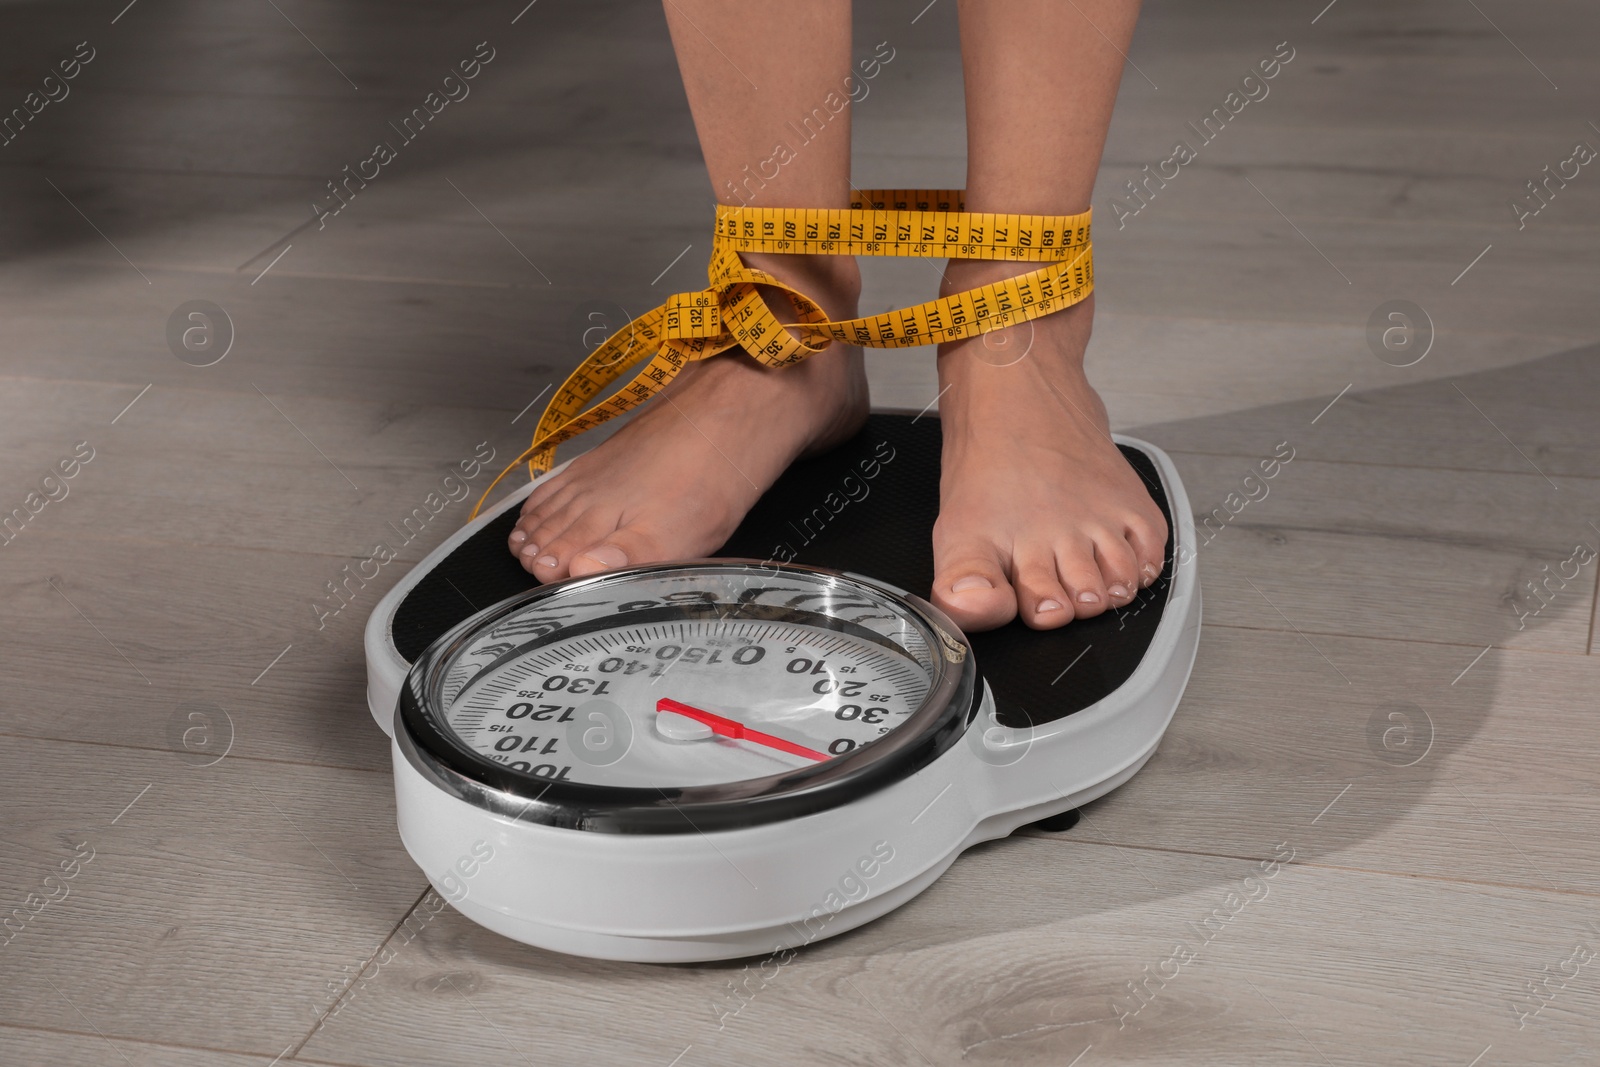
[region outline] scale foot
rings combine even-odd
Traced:
[[[1030,828],[1054,833],[1065,832],[1076,826],[1080,817],[1079,809],[1073,808],[1030,824]]]

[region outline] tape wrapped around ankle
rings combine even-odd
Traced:
[[[1094,289],[1089,212],[1059,216],[966,212],[962,190],[878,190],[856,192],[848,209],[800,209],[718,205],[706,290],[673,295],[664,304],[627,324],[586,357],[552,396],[535,429],[532,442],[481,495],[473,517],[505,474],[525,461],[533,478],[553,467],[556,446],[650,399],[690,362],[739,348],[768,367],[790,366],[837,342],[879,348],[911,347],[960,340],[1051,314],[1084,300]],[[742,252],[975,259],[1042,263],[1037,269],[995,283],[881,315],[832,322],[816,301],[767,273],[744,265]],[[758,284],[780,291],[794,311],[795,322],[781,323],[758,292]],[[645,364],[631,380],[602,402],[589,406],[603,391],[640,363]]]

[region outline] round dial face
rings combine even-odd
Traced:
[[[932,679],[925,663],[882,639],[805,624],[742,619],[687,619],[607,628],[543,645],[537,652],[481,674],[457,693],[446,714],[450,726],[469,747],[494,761],[533,775],[598,784],[638,786],[699,785],[759,777],[845,754],[902,725],[927,695]]]
[[[422,655],[408,680],[400,715],[415,748],[454,775],[537,804],[543,820],[569,825],[653,823],[619,813],[666,807],[689,819],[726,806],[817,810],[908,773],[948,746],[971,708],[975,673],[964,637],[930,605],[852,576],[786,565],[718,561],[639,568],[543,587],[467,620]],[[799,795],[804,801],[773,807],[773,798]]]

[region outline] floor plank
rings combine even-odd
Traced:
[[[1520,1031],[1508,1003],[1522,976],[1570,953],[1572,939],[1590,939],[1587,902],[1537,893],[1396,879],[1293,863],[1262,879],[1260,863],[1280,841],[1263,834],[1259,855],[1248,860],[1168,855],[1154,881],[1093,846],[1021,838],[973,851],[915,903],[864,929],[807,948],[791,961],[651,968],[557,957],[495,939],[446,909],[424,927],[305,1048],[313,1056],[363,1055],[375,1064],[441,1064],[514,1047],[533,1061],[749,1063],[782,1048],[786,1060],[805,1063],[1066,1063],[1089,1047],[1116,1062],[1217,1064],[1303,1062],[1416,1062],[1430,1054],[1465,1063],[1491,1043],[1527,1063],[1562,1063],[1589,1041],[1582,990],[1558,999]],[[1155,979],[1143,1008],[1127,988],[1171,956],[1180,941],[1197,957],[1164,983]],[[1257,897],[1230,920],[1199,928],[1233,892]],[[1301,829],[1278,855],[1301,846]]]
[[[328,987],[371,956],[422,892],[423,879],[393,839],[393,798],[384,779],[371,773],[224,758],[205,766],[168,754],[112,745],[11,739],[0,750],[8,791],[4,876],[6,899],[23,900],[67,859],[80,858],[65,894],[38,911],[4,946],[9,981],[0,995],[0,1021],[11,1024],[253,1053],[271,1058],[309,1031],[334,995]]]
[[[84,1034],[0,1026],[0,1053],[13,1063],[48,1063],[62,1067],[103,1067],[108,1064],[125,1064],[137,1067],[257,1067],[265,1060],[259,1056],[225,1052],[215,1049],[182,1048],[163,1043],[151,1043],[107,1038],[92,1033]]]
[[[201,743],[194,760],[229,752],[237,758],[301,762],[387,772],[389,749],[367,712],[360,637],[367,613],[380,595],[380,586],[352,587],[346,607],[333,614],[340,601],[324,594],[324,582],[346,579],[340,568],[352,559],[125,540],[111,543],[66,538],[11,546],[0,614],[13,637],[0,664],[0,679],[27,698],[0,705],[0,731],[15,736],[92,741],[156,752],[176,763],[185,760],[182,723],[195,707],[216,724],[218,740]],[[390,569],[379,576],[385,588],[399,576]]]
[[[1270,480],[1260,477],[1259,463],[1272,460],[1277,443],[1263,448],[1256,458],[1180,455],[1179,463],[1198,523],[1196,559],[1205,578],[1207,620],[1231,625],[1416,640],[1582,652],[1587,644],[1597,535],[1584,518],[1600,512],[1600,483],[1568,478],[1563,492],[1536,474],[1494,474],[1324,463],[1297,456]]]
[[[0,409],[0,440],[26,481],[14,489],[14,507],[64,459],[93,455],[65,485],[66,497],[50,503],[22,527],[13,524],[4,552],[24,558],[30,541],[61,532],[154,542],[366,557],[375,541],[432,546],[461,524],[490,482],[526,445],[536,413],[513,426],[508,416],[440,405],[340,401],[257,388],[242,380],[239,392],[157,383],[147,392],[100,383],[27,380],[9,381]]]
[[[1162,851],[1217,851],[1231,855],[1258,855],[1265,837],[1306,826],[1301,853],[1311,862],[1589,896],[1600,890],[1600,854],[1577,839],[1591,833],[1600,817],[1585,770],[1598,745],[1587,725],[1596,670],[1594,657],[1333,637],[1314,638],[1213,624],[1202,637],[1204,647],[1186,701],[1145,774],[1089,809],[1072,839],[1159,851],[1124,854],[1154,878],[1169,860]]]

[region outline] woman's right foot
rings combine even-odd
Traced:
[[[690,364],[625,426],[532,491],[508,540],[511,552],[541,582],[665,560],[707,556],[727,541],[748,511],[797,457],[828,449],[853,435],[865,421],[870,403],[861,351],[838,344],[782,370],[765,367],[738,350]],[[854,260],[838,257],[746,256],[746,261],[813,297],[835,321],[854,317],[860,281]],[[792,318],[786,301],[768,299],[781,322]]]
[[[1049,629],[1128,605],[1163,569],[1168,524],[1143,481],[1114,444],[1104,405],[1083,374],[1083,356],[1092,328],[1093,296],[1084,302],[1031,322],[940,347],[939,365],[943,438],[940,514],[934,528],[935,582],[931,599],[967,632],[992,629],[1017,618],[1033,629]],[[1011,263],[952,263],[946,274],[948,291],[979,287],[1017,272]]]

